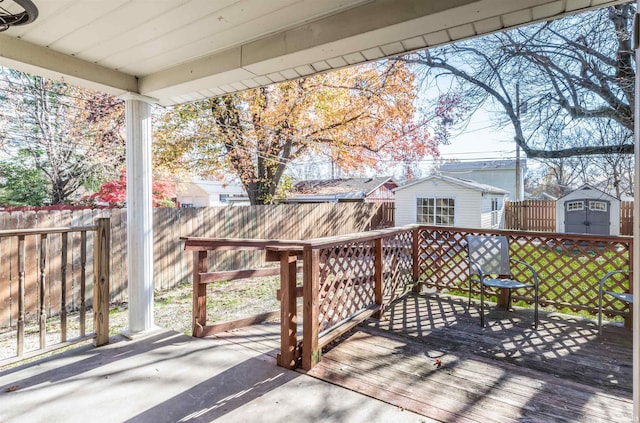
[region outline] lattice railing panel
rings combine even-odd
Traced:
[[[413,284],[413,231],[405,231],[382,239],[383,245],[383,298],[386,305],[393,301],[406,290],[407,286]]]
[[[599,281],[609,270],[630,270],[630,252],[632,248],[632,237],[609,237],[583,236],[502,231],[474,231],[435,227],[423,227],[418,232],[418,253],[419,279],[427,286],[442,290],[468,291],[468,268],[465,235],[470,234],[498,234],[505,235],[509,238],[511,257],[530,263],[537,270],[540,280],[539,292],[541,305],[570,309],[574,311],[585,310],[593,314],[597,313]],[[628,307],[623,303],[606,296],[603,304],[606,315],[628,313]],[[626,291],[629,287],[629,276],[624,274],[614,276],[609,287],[619,291]],[[533,291],[514,291],[514,300],[521,300],[529,303],[533,303]],[[530,273],[523,267],[513,266],[514,277],[530,281]]]
[[[463,288],[462,283],[467,281],[469,271],[467,259],[465,237],[469,232],[453,231],[449,229],[440,229],[430,228],[418,231],[418,257],[419,279],[428,287],[434,287],[440,290],[459,290]]]
[[[319,307],[318,321],[319,331],[328,329],[359,311],[375,303],[374,293],[375,247],[373,241],[348,243],[319,250],[319,295],[318,299]]]

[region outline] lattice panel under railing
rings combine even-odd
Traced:
[[[382,239],[383,245],[383,296],[385,305],[393,301],[406,290],[409,285],[413,284],[413,255],[412,253],[413,231],[405,231]]]
[[[359,311],[375,303],[374,291],[375,245],[373,241],[360,242],[356,241],[319,250],[319,332],[330,328]]]
[[[597,313],[599,281],[609,270],[630,270],[630,252],[632,248],[632,238],[605,237],[531,233],[504,231],[475,231],[450,229],[435,227],[423,227],[418,232],[418,252],[419,280],[427,286],[442,289],[468,292],[468,268],[465,235],[470,234],[492,233],[505,235],[509,238],[511,257],[530,263],[537,270],[540,280],[539,292],[541,305],[576,311],[585,310],[593,314]],[[605,296],[603,307],[606,314],[611,315],[628,313],[628,306]],[[628,274],[616,275],[608,286],[618,291],[626,291],[629,286]],[[533,292],[521,291],[514,291],[513,299],[533,303]],[[515,266],[512,269],[515,277],[529,281],[530,273],[526,269]]]
[[[537,269],[540,279],[540,304],[544,306],[549,305],[559,308],[567,308],[573,311],[586,310],[593,314],[597,313],[599,281],[609,270],[629,270],[629,253],[630,243],[587,237],[580,239],[570,239],[560,236],[519,235],[510,237],[510,250],[513,257],[532,264]],[[620,302],[611,302],[608,297],[604,307],[608,314],[623,314],[627,307]],[[612,280],[609,286],[623,292],[629,287],[628,277],[621,276]],[[514,298],[532,302],[532,296],[514,296]]]
[[[417,256],[419,272],[419,279],[428,287],[434,287],[440,290],[454,290],[467,289],[468,269],[466,246],[464,239],[468,232],[453,231],[449,229],[428,228],[418,231],[418,249]]]

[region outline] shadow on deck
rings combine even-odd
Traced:
[[[449,422],[620,422],[632,420],[632,338],[630,330],[608,324],[602,337],[597,336],[597,327],[592,320],[553,313],[542,313],[538,331],[532,330],[533,312],[522,308],[512,312],[490,308],[486,328],[480,328],[478,309],[473,302],[469,308],[464,298],[433,294],[412,294],[395,303],[381,321],[372,319],[349,333],[326,351],[320,364],[308,374],[438,420]]]

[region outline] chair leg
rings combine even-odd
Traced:
[[[534,329],[538,330],[539,320],[539,310],[538,312],[539,306],[539,297],[537,285],[535,289],[534,308]]]
[[[481,281],[481,294],[480,292],[481,300],[481,307],[480,311],[481,317],[480,315],[481,321],[481,327],[484,328],[485,326],[484,317],[485,319],[484,312],[484,285]]]
[[[600,337],[602,334],[602,288],[601,286],[599,291],[598,306],[598,331]]]

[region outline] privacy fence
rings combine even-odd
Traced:
[[[515,202],[505,202],[505,229],[524,231],[556,232],[556,202],[551,200],[526,200]],[[620,235],[632,235],[633,219],[633,202],[629,201],[622,201],[620,204]]]
[[[154,208],[154,281],[156,289],[168,289],[190,280],[192,275],[192,255],[184,251],[184,243],[179,239],[186,236],[228,238],[291,239],[302,240],[371,230],[392,225],[388,203],[345,203],[341,204],[320,204],[190,208]],[[28,238],[24,244],[24,294],[27,306],[27,319],[45,310],[48,316],[59,314],[64,307],[66,311],[77,310],[85,300],[79,296],[82,274],[93,272],[93,254],[82,254],[81,245],[93,243],[93,233],[88,231],[85,241],[80,233],[71,233],[65,241],[60,234],[50,235],[45,253],[34,238]],[[111,300],[117,302],[127,300],[127,259],[126,210],[121,209],[83,210],[0,212],[0,230],[16,230],[61,227],[79,227],[92,226],[99,217],[109,217],[111,225]],[[18,318],[19,304],[18,292],[21,270],[17,264],[19,252],[16,238],[0,238],[0,327],[15,326]],[[213,270],[226,270],[265,267],[264,251],[244,251],[240,253],[221,251],[212,255],[211,262]],[[38,280],[46,278],[52,298],[60,297],[59,293],[65,291],[70,294],[66,302],[53,301],[41,302]],[[91,306],[93,292],[89,286],[86,293],[86,303]],[[40,265],[43,254],[47,257],[44,267]]]

